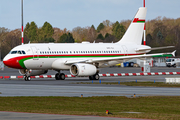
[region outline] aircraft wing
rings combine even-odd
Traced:
[[[165,56],[163,57],[168,56],[175,56],[175,54],[176,50],[171,53],[163,53],[149,54],[138,55],[126,56],[117,57],[103,58],[96,58],[92,59],[80,60],[70,61],[66,61],[65,64],[66,64],[69,65],[67,64],[82,63],[90,63],[101,62],[105,61],[104,62],[116,60],[132,59],[136,58],[140,58],[155,57],[161,57]]]

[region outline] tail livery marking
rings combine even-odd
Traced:
[[[145,23],[145,19],[134,18],[133,23]]]

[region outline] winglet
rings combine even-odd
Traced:
[[[176,50],[171,53],[175,58],[175,54]]]

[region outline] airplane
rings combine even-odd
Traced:
[[[141,45],[142,41],[143,32],[144,28],[147,9],[146,7],[140,7],[134,18],[131,23],[121,40],[115,43],[91,43],[87,42],[77,43],[41,43],[25,44],[17,46],[10,51],[3,60],[4,64],[9,67],[19,69],[19,73],[24,76],[24,81],[29,81],[31,80],[30,76],[45,74],[50,70],[54,70],[58,72],[54,75],[56,80],[65,80],[65,74],[60,71],[66,70],[70,70],[70,73],[75,76],[82,76],[89,77],[90,80],[99,80],[99,68],[107,67],[123,62],[123,61],[135,58],[145,59],[145,58],[157,56],[175,56],[175,51],[170,53],[166,53],[146,54],[152,50],[160,49],[164,49],[173,47],[174,46],[169,46],[156,48],[152,48],[146,45]]]

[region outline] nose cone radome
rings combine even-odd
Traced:
[[[7,66],[12,68],[21,69],[22,69],[22,68],[19,63],[19,60],[15,58],[10,58],[8,55],[4,57],[6,58],[3,59],[3,63]]]

